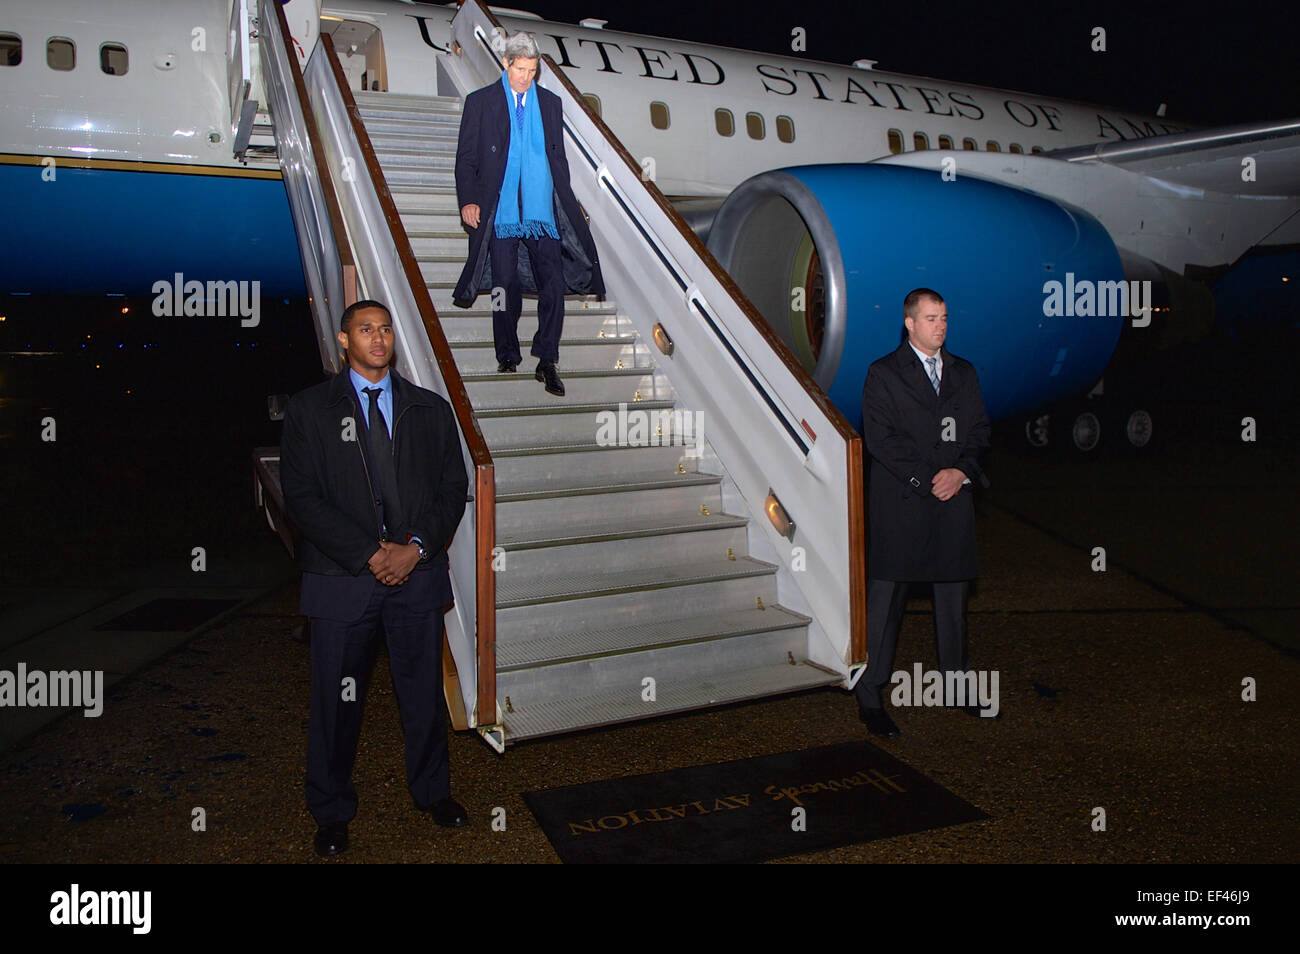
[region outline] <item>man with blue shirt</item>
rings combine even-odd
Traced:
[[[604,289],[594,242],[572,189],[562,133],[562,103],[557,95],[534,84],[541,55],[533,37],[519,32],[505,41],[505,68],[500,79],[466,96],[462,111],[455,172],[458,201],[463,222],[470,230],[469,253],[453,297],[457,304],[468,308],[480,293],[501,289],[504,300],[493,299],[493,333],[499,373],[514,373],[522,360],[517,330],[524,292],[538,294],[538,327],[530,351],[539,361],[534,375],[551,395],[564,396],[565,390],[556,369],[566,293],[603,295]]]
[[[296,394],[286,410],[280,465],[286,513],[299,532],[302,581],[300,611],[310,617],[312,680],[306,787],[307,804],[319,827],[314,843],[318,855],[336,855],[348,847],[347,823],[356,815],[357,797],[350,778],[360,730],[362,704],[374,658],[374,635],[382,620],[405,739],[408,787],[417,807],[444,828],[466,825],[466,810],[451,798],[441,664],[444,612],[452,601],[446,548],[465,510],[469,479],[453,414],[446,400],[401,378],[391,366],[394,340],[389,310],[378,301],[362,300],[343,311],[338,338],[348,365],[330,380]]]

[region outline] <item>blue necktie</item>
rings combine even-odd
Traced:
[[[520,132],[523,131],[524,114],[523,97],[523,93],[516,93],[516,105],[515,116],[517,125]]]
[[[940,383],[936,369],[936,357],[928,357],[924,359],[928,369],[928,375],[931,383],[937,395],[940,389]]]

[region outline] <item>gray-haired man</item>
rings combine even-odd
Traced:
[[[538,294],[538,327],[530,352],[540,360],[535,373],[548,392],[561,397],[565,391],[556,369],[566,293],[603,294],[604,288],[594,242],[569,183],[569,170],[562,137],[562,107],[558,96],[535,85],[540,55],[534,38],[520,32],[506,40],[505,67],[500,80],[470,94],[464,101],[456,161],[456,185],[462,220],[471,231],[469,255],[454,294],[456,303],[467,308],[480,293],[499,287],[505,291],[505,310],[494,308],[492,325],[499,373],[514,372],[521,361],[517,327],[524,292]]]

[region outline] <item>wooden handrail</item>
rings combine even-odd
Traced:
[[[477,708],[479,724],[491,724],[496,722],[495,581],[492,552],[495,544],[495,494],[494,465],[453,356],[359,110],[328,33],[319,36],[375,190],[444,383],[452,407],[463,432],[475,471],[474,485],[476,530],[476,612]]]
[[[633,175],[718,282],[728,291],[756,330],[786,367],[811,400],[826,416],[846,446],[847,456],[849,557],[850,639],[852,663],[865,662],[867,650],[866,619],[866,542],[862,447],[862,439],[789,348],[774,332],[700,239],[687,225],[654,182],[645,180],[641,167],[549,55],[544,53],[540,56],[550,72],[566,89],[591,121],[613,147]],[[505,31],[500,22],[484,4],[478,3],[479,8],[492,25]]]

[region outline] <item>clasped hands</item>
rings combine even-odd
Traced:
[[[378,549],[368,561],[368,567],[376,579],[385,585],[396,586],[405,583],[419,560],[419,547],[414,543],[401,545],[388,541],[381,541]]]
[[[942,501],[946,501],[953,497],[960,489],[967,476],[964,472],[956,468],[944,468],[936,473],[932,479],[932,494]]]

